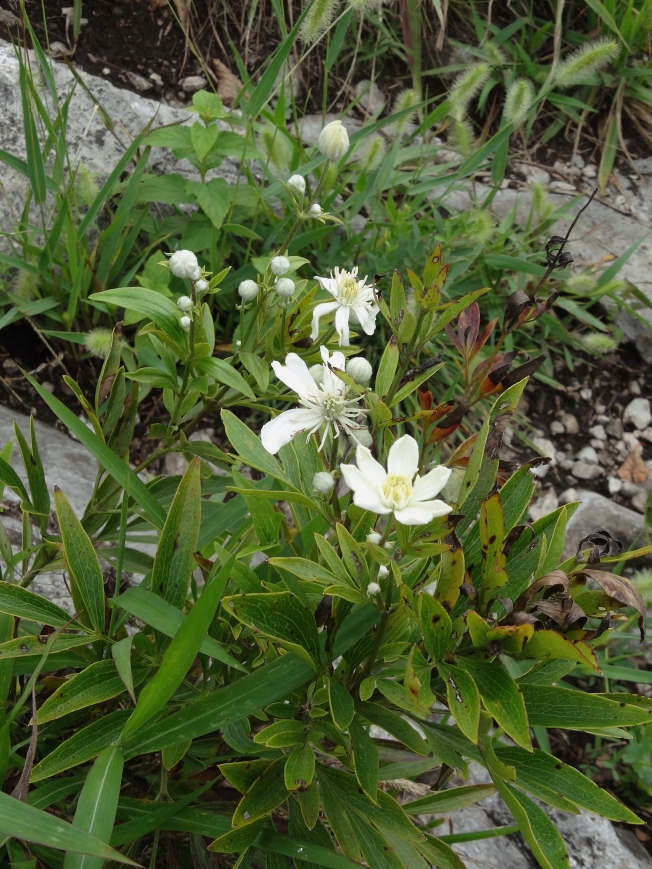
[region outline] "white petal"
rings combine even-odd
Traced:
[[[400,438],[391,446],[388,456],[388,473],[393,474],[402,475],[411,480],[414,476],[418,469],[419,461],[419,448],[415,439],[409,435],[405,435]]]
[[[315,280],[317,280],[322,288],[328,292],[335,297],[337,296],[338,288],[338,284],[336,278],[331,277],[329,278],[315,276]]]
[[[350,346],[349,325],[350,308],[341,305],[336,312],[335,317],[335,327],[339,337],[339,346]]]
[[[392,511],[384,506],[380,498],[378,487],[373,484],[360,469],[353,465],[342,464],[340,468],[343,477],[346,483],[354,494],[353,500],[354,504],[362,509],[368,510],[372,512],[384,515]]]
[[[326,315],[337,309],[339,306],[339,302],[327,302],[318,304],[313,311],[312,328],[311,337],[313,341],[317,339],[319,334],[319,321],[321,317]]]
[[[387,477],[387,473],[381,464],[374,459],[369,448],[363,446],[359,444],[356,451],[356,462],[358,467],[369,481],[378,487],[382,486]]]
[[[426,501],[436,496],[445,486],[451,474],[451,469],[444,466],[440,465],[422,477],[417,477],[413,487],[412,498],[413,501]]]
[[[345,363],[346,361],[344,355],[340,351],[336,351],[331,354],[329,361],[329,364],[334,368],[341,370],[345,370]]]
[[[452,507],[439,500],[426,502],[411,502],[402,510],[395,512],[395,516],[398,522],[405,525],[423,525],[427,524],[436,518],[446,515],[452,511]]]
[[[363,330],[368,335],[374,334],[376,326],[376,317],[378,312],[377,308],[362,304],[359,304],[353,309],[357,319]]]
[[[272,367],[277,377],[287,386],[303,398],[307,396],[313,397],[318,394],[317,386],[314,381],[304,360],[294,353],[289,353],[286,358],[284,367],[277,361],[272,361]]]
[[[284,412],[274,419],[266,423],[262,428],[260,434],[261,441],[265,449],[274,455],[284,446],[292,441],[297,434],[305,431],[309,431],[323,422],[323,417],[319,412],[301,408],[295,408]]]

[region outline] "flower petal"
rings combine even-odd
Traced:
[[[335,315],[335,327],[339,337],[339,346],[350,346],[349,323],[350,308],[346,306],[339,306]]]
[[[331,356],[329,360],[328,360],[331,367],[336,368],[343,371],[345,370],[345,359],[344,354],[339,351],[334,351]]]
[[[422,477],[417,477],[413,487],[412,497],[411,501],[426,501],[435,497],[445,486],[451,474],[451,469],[440,464]]]
[[[274,455],[284,446],[292,441],[296,435],[305,431],[309,431],[324,422],[323,416],[317,411],[301,408],[293,408],[282,413],[274,419],[266,423],[262,428],[260,434],[261,441],[265,449]]]
[[[411,502],[402,510],[394,512],[397,521],[404,525],[423,525],[427,524],[436,518],[446,515],[452,511],[452,507],[439,500],[425,502]]]
[[[375,305],[371,306],[367,304],[358,304],[353,309],[357,319],[363,330],[368,335],[374,334],[376,326],[376,317],[378,313],[378,309]]]
[[[319,321],[321,317],[326,315],[337,309],[339,306],[339,302],[333,301],[335,302],[327,302],[318,304],[313,311],[312,328],[311,337],[313,341],[317,339],[319,334]]]
[[[343,464],[339,467],[346,483],[353,492],[353,501],[355,505],[363,509],[379,514],[387,514],[392,511],[384,506],[380,498],[380,494],[378,489],[359,468],[353,465]]]
[[[363,446],[359,444],[356,451],[356,462],[358,467],[369,481],[378,487],[382,486],[387,477],[387,473],[381,464],[374,459],[369,448]]]
[[[277,361],[272,361],[272,367],[277,377],[286,385],[295,392],[302,398],[308,397],[315,397],[318,393],[318,388],[314,381],[304,360],[294,353],[289,353],[286,358],[284,367]]]
[[[315,276],[315,280],[319,282],[321,288],[325,290],[333,296],[336,297],[338,292],[338,282],[336,277],[331,276],[330,278],[326,277]]]
[[[391,446],[388,456],[388,473],[393,474],[402,475],[411,480],[414,476],[418,469],[419,463],[419,448],[415,439],[409,435],[405,435],[400,438]]]

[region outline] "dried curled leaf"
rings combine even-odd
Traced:
[[[644,482],[647,478],[649,474],[649,469],[641,456],[642,448],[639,442],[632,452],[631,452],[617,471],[618,476],[623,480],[632,482],[637,484]]]
[[[243,88],[242,82],[229,69],[223,62],[216,58],[212,58],[211,62],[218,80],[217,94],[223,102],[225,106],[231,106],[237,98],[238,94]]]
[[[599,570],[585,568],[572,578],[585,577],[595,582],[612,598],[626,606],[632,606],[639,614],[638,624],[641,636],[641,642],[643,642],[645,635],[646,606],[640,592],[633,582],[624,577]]]

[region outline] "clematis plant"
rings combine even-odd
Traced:
[[[372,335],[376,327],[376,319],[379,309],[376,303],[373,287],[367,284],[367,276],[363,279],[358,278],[358,268],[355,267],[350,271],[336,267],[329,277],[316,277],[319,285],[333,297],[333,301],[319,303],[314,309],[313,313],[311,337],[313,341],[318,338],[320,318],[335,311],[335,328],[339,337],[339,346],[348,346],[350,342],[350,320],[359,323],[366,335]]]

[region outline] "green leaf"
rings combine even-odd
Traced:
[[[371,702],[362,702],[356,705],[359,713],[372,723],[385,730],[405,745],[409,749],[419,755],[424,756],[430,755],[431,751],[429,746],[407,720],[394,712],[379,704]]]
[[[285,785],[284,770],[287,758],[281,757],[271,763],[263,774],[256,780],[237,806],[232,819],[232,824],[234,828],[242,827],[268,814],[288,798],[288,790]]]
[[[164,766],[168,771],[172,770],[184,757],[192,744],[191,740],[169,746],[168,746],[161,751],[161,759]]]
[[[393,848],[375,827],[370,824],[359,810],[352,819],[355,826],[355,833],[367,865],[376,869],[405,869],[404,863]]]
[[[329,694],[329,701],[333,723],[341,730],[346,730],[353,719],[355,712],[355,708],[352,696],[346,688],[340,683],[336,677],[327,678],[327,686]]]
[[[91,541],[62,491],[55,486],[54,498],[64,549],[64,555],[69,574],[73,600],[82,622],[93,627],[99,633],[103,633],[105,625],[105,604],[103,574],[95,550]]]
[[[166,650],[160,667],[153,679],[146,684],[140,694],[136,708],[131,719],[127,722],[124,732],[125,736],[140,727],[161,709],[168,702],[180,685],[188,671],[214,618],[236,556],[234,553],[217,576],[207,581],[201,596],[180,627],[170,645]]]
[[[199,372],[211,376],[218,382],[228,386],[245,395],[250,399],[255,400],[256,396],[247,382],[241,374],[226,361],[215,357],[209,357],[196,360],[195,367]]]
[[[409,815],[448,813],[473,804],[495,793],[495,786],[486,784],[479,784],[447,789],[441,792],[429,795],[417,800],[411,801],[402,805],[403,810]]]
[[[245,850],[255,842],[265,823],[265,818],[263,817],[252,823],[228,832],[214,840],[208,847],[209,851],[217,853],[238,853]]]
[[[439,663],[438,668],[440,673],[446,684],[448,705],[455,721],[464,735],[474,743],[478,742],[478,734],[480,714],[480,696],[474,680],[470,674],[459,667]]]
[[[315,771],[315,758],[312,746],[308,744],[296,748],[290,755],[287,760],[284,771],[285,789],[294,791],[299,789],[304,790],[306,786],[310,785],[313,779]]]
[[[45,169],[32,104],[35,98],[30,85],[30,81],[27,64],[21,62],[19,66],[19,81],[21,97],[27,166],[30,183],[35,203],[45,203],[47,192]]]
[[[137,382],[146,384],[157,388],[168,389],[175,389],[177,386],[177,379],[172,377],[169,373],[164,372],[157,368],[146,368],[141,368],[137,371],[126,374],[126,377]]]
[[[349,725],[348,730],[353,752],[353,761],[356,777],[360,785],[369,798],[377,804],[376,796],[379,773],[379,759],[378,750],[373,740],[362,724],[359,718],[355,717]]]
[[[27,504],[30,504],[29,496],[25,487],[22,481],[18,475],[5,459],[0,457],[0,483],[4,486],[9,486],[15,494]]]
[[[294,594],[287,592],[280,592],[272,594],[242,594],[225,598],[221,603],[225,610],[249,627],[253,627],[257,630],[281,643],[313,667],[318,663],[320,658],[318,634],[313,614],[303,606]]]
[[[448,845],[436,838],[425,835],[425,841],[416,844],[416,846],[427,859],[438,869],[468,869],[457,855]]]
[[[175,607],[153,593],[139,586],[128,588],[122,595],[112,601],[112,605],[118,606],[170,638],[174,638],[177,632],[187,617]],[[222,648],[219,643],[207,634],[202,640],[199,651],[213,658],[245,672],[245,668]]]
[[[291,488],[295,488],[291,481],[285,474],[279,463],[263,446],[259,438],[229,410],[222,410],[221,415],[228,439],[235,449],[237,453],[246,464],[258,470],[283,482]]]
[[[374,390],[381,399],[388,393],[395,375],[399,360],[399,349],[395,338],[392,335],[384,351],[379,364],[374,383]]]
[[[533,658],[538,660],[551,659],[560,659],[578,662],[587,666],[596,671],[601,671],[592,648],[584,643],[575,643],[554,630],[545,630],[536,631],[524,646],[522,651],[517,657],[521,659]]]
[[[37,715],[37,721],[39,725],[61,717],[71,712],[106,701],[120,694],[126,689],[112,659],[93,663],[80,672],[72,676],[51,695],[47,699],[39,709]]]
[[[34,429],[34,418],[30,415],[30,444],[29,447],[16,421],[14,419],[14,429],[21,453],[30,488],[31,502],[37,517],[37,522],[42,532],[46,531],[50,512],[50,499],[43,468],[36,441]]]
[[[108,290],[100,293],[94,293],[89,296],[91,300],[132,310],[148,318],[176,343],[183,347],[186,341],[186,335],[180,324],[179,312],[175,303],[169,298],[156,291],[141,287],[125,287]]]
[[[531,741],[529,732],[528,715],[522,694],[522,690],[501,665],[496,665],[469,658],[461,658],[457,660],[461,667],[471,674],[478,688],[487,711],[494,717],[497,722],[516,743],[527,749],[531,749]]]
[[[41,635],[26,635],[0,644],[0,658],[18,658],[30,656],[41,656],[44,652],[44,646],[48,641],[48,637]],[[100,638],[96,635],[88,634],[61,634],[53,640],[52,651],[59,652],[73,648],[87,645],[94,640]]]
[[[259,356],[251,353],[247,353],[240,351],[239,357],[247,371],[252,374],[261,390],[266,393],[269,383],[269,365],[264,362]]]
[[[116,851],[94,836],[63,821],[51,814],[24,803],[5,793],[0,792],[0,834],[62,850],[73,851],[80,854],[85,854],[137,866],[138,864]]]
[[[16,617],[33,621],[56,628],[61,628],[70,623],[72,627],[78,625],[76,621],[71,622],[69,614],[50,600],[24,588],[4,582],[0,582],[0,612],[7,613]]]
[[[151,586],[153,591],[167,601],[177,607],[182,606],[186,599],[190,577],[195,567],[194,554],[197,550],[201,517],[201,503],[200,460],[196,457],[191,462],[179,485],[169,510],[160,538],[152,572]]]
[[[186,187],[187,191],[193,194],[200,206],[215,228],[219,230],[229,211],[231,199],[231,189],[224,178],[214,178],[208,181],[188,181]]]
[[[269,559],[268,563],[277,569],[283,570],[288,572],[302,580],[322,584],[332,584],[336,582],[336,577],[328,570],[316,562],[304,558],[294,557],[274,557]]]
[[[196,121],[191,127],[191,141],[199,162],[203,161],[214,144],[218,136],[219,132],[217,125],[206,126]]]
[[[127,690],[134,704],[136,704],[136,699],[134,689],[134,683],[131,662],[131,652],[133,637],[128,636],[123,639],[113,644],[111,648],[111,654],[118,674],[124,686]]]
[[[581,730],[588,728],[617,727],[625,727],[652,721],[652,710],[639,709],[624,703],[619,703],[594,694],[562,688],[524,682],[520,683],[529,721],[532,726],[551,727]]]
[[[90,834],[103,842],[109,843],[115,818],[120,790],[123,765],[123,759],[120,749],[111,745],[98,756],[87,776],[79,798],[73,823],[73,827]],[[68,850],[64,862],[64,869],[101,869],[104,864],[104,857],[91,857],[73,853]]]
[[[259,759],[240,762],[221,764],[219,767],[220,771],[231,785],[243,794],[247,792],[253,784],[264,772],[267,768],[270,762],[269,760]]]
[[[319,767],[318,773],[321,795],[321,799],[326,819],[341,849],[347,857],[357,862],[360,857],[360,850],[353,825],[355,821],[349,808],[342,798],[341,793],[325,772],[323,767]]]
[[[441,603],[425,592],[418,597],[418,611],[423,637],[424,645],[432,660],[436,663],[445,657],[452,631],[452,624],[450,616]]]
[[[126,721],[131,715],[131,710],[117,710],[93,722],[89,725],[77,731],[67,740],[62,743],[41,761],[33,767],[29,782],[34,782],[49,778],[94,758],[104,749],[111,745],[120,735]]]

